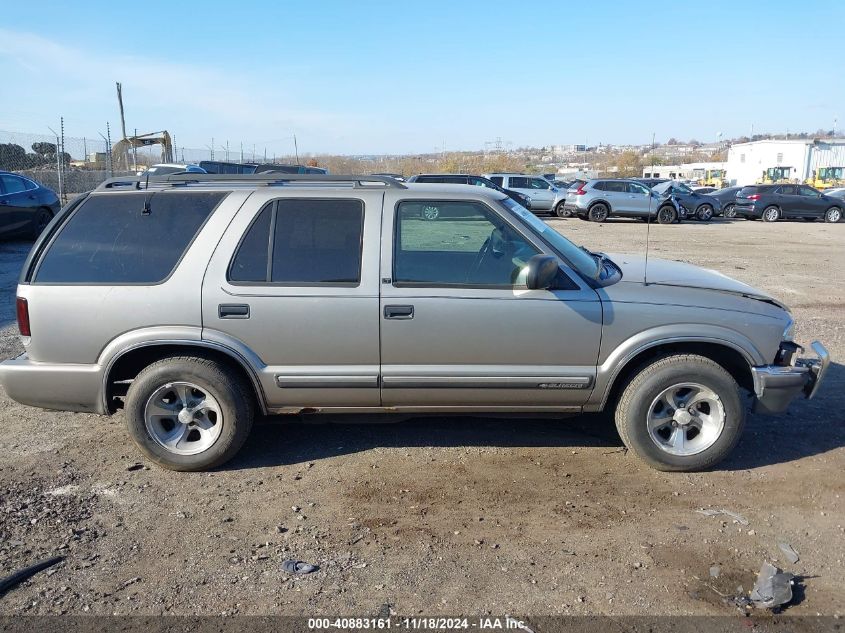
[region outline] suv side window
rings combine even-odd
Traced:
[[[503,186],[503,177],[501,176],[492,176],[490,179],[491,181],[500,186]]]
[[[599,181],[595,183],[594,183],[592,188],[596,190],[603,191],[605,190],[606,184],[604,181]]]
[[[648,195],[649,191],[645,186],[634,182],[630,182],[626,184],[628,193],[644,195]]]
[[[797,195],[797,187],[794,185],[785,185],[780,187],[779,193],[782,195]]]
[[[79,206],[65,223],[41,260],[35,274],[34,283],[101,284],[157,284],[169,276],[213,210],[229,192],[160,192],[152,195],[145,193],[93,194]]]
[[[530,178],[530,187],[534,189],[548,190],[551,189],[550,183],[543,178]]]
[[[485,187],[489,188],[493,188],[490,182],[483,178],[475,177],[468,177],[468,184],[472,185]]]
[[[227,278],[233,283],[273,283],[289,285],[328,284],[360,284],[364,209],[361,200],[341,199],[281,199],[267,205],[257,217],[245,234],[232,260]]]
[[[623,193],[627,192],[627,183],[618,181],[605,181],[605,191],[612,192],[618,192]]]
[[[819,192],[812,188],[808,186],[799,186],[798,189],[798,195],[805,197],[819,197]]]
[[[530,179],[526,177],[518,176],[511,176],[509,179],[509,188],[523,188],[525,189],[532,188],[530,184]]]
[[[523,271],[529,259],[540,252],[500,216],[482,203],[467,201],[415,201],[401,202],[397,207],[395,224],[393,276],[395,285],[436,286],[446,285],[509,287],[524,285]],[[423,215],[423,209],[438,208],[437,219],[429,220]]]

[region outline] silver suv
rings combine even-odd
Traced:
[[[508,190],[515,191],[527,197],[530,202],[530,209],[534,211],[545,211],[552,213],[562,210],[562,206],[565,202],[566,192],[553,185],[545,177],[523,174],[494,173],[483,175],[496,184]]]
[[[16,312],[26,354],[0,364],[0,380],[11,399],[36,407],[111,414],[122,408],[130,435],[146,456],[167,469],[198,470],[214,467],[233,457],[247,438],[256,413],[361,412],[447,413],[512,412],[573,414],[611,409],[624,443],[652,466],[669,471],[708,468],[724,458],[739,440],[745,418],[744,390],[754,397],[756,411],[782,412],[796,395],[814,396],[830,360],[822,344],[812,344],[818,358],[798,360],[789,310],[763,292],[719,274],[680,263],[650,260],[647,285],[641,257],[594,253],[573,244],[503,193],[475,186],[403,184],[391,178],[275,174],[248,176],[179,174],[155,179],[115,179],[64,207],[34,245],[20,276]],[[427,208],[438,208],[436,220],[425,219]]]
[[[657,194],[643,184],[625,179],[594,179],[576,185],[567,190],[566,195],[562,217],[574,216],[596,222],[602,222],[612,216],[629,217],[646,219],[650,216],[660,223],[669,224],[678,220],[678,208],[671,201]]]

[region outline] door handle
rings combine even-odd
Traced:
[[[250,307],[246,304],[220,304],[218,307],[218,314],[219,318],[240,319],[248,319],[250,315]]]
[[[414,315],[414,305],[386,305],[384,308],[384,319],[412,319]]]

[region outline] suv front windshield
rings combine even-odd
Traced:
[[[557,232],[531,212],[527,210],[510,198],[506,198],[500,201],[503,205],[525,222],[529,228],[549,243],[556,250],[574,267],[583,275],[591,279],[598,279],[601,272],[602,266],[598,258],[585,249],[574,244]]]

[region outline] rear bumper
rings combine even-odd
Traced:
[[[107,414],[102,396],[103,375],[100,365],[59,364],[41,363],[32,361],[25,355],[0,363],[0,382],[10,398],[22,404],[49,409]]]
[[[759,219],[762,215],[762,208],[758,208],[754,205],[745,205],[735,204],[734,208],[737,216],[749,218],[757,218]]]
[[[753,384],[756,397],[754,411],[769,414],[776,414],[785,411],[792,400],[803,393],[806,398],[812,398],[816,393],[824,377],[830,362],[830,357],[825,347],[816,340],[811,346],[818,358],[799,358],[793,365],[787,366],[771,365],[752,367]]]

